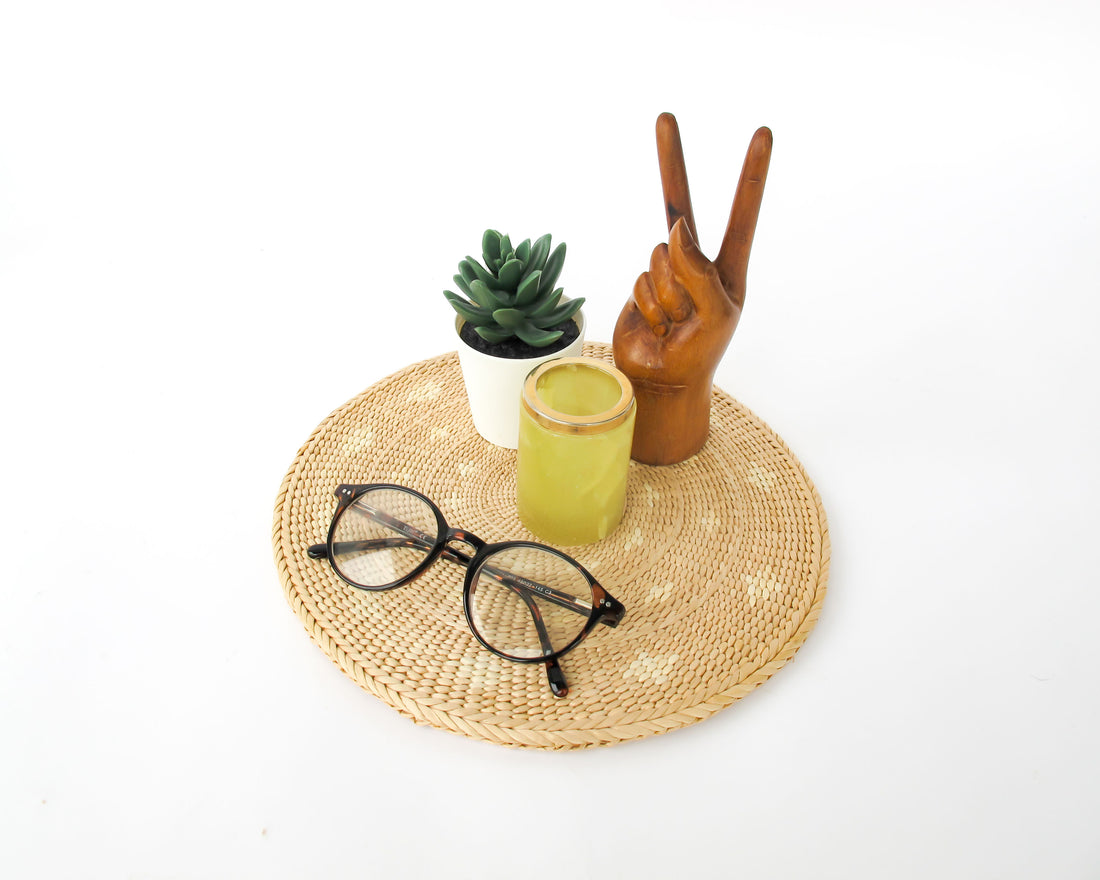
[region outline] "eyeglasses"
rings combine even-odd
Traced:
[[[611,596],[583,566],[569,556],[549,546],[527,541],[488,543],[466,531],[449,527],[438,507],[425,496],[409,488],[389,484],[343,485],[335,490],[338,503],[325,543],[313,545],[307,551],[311,559],[328,559],[337,575],[351,586],[367,591],[382,591],[404,586],[422,575],[439,557],[466,567],[463,595],[464,615],[473,634],[483,646],[504,659],[521,663],[544,662],[551,691],[558,697],[567,696],[568,688],[558,660],[581,642],[599,623],[616,628],[625,613],[625,607]],[[453,544],[465,545],[474,551],[469,553]]]

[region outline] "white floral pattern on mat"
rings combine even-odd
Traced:
[[[770,566],[766,566],[754,575],[743,573],[740,579],[746,584],[745,588],[749,603],[754,606],[759,602],[768,601],[774,591],[781,591],[781,585],[776,578],[774,571]]]
[[[436,400],[442,392],[442,386],[437,382],[432,380],[428,380],[412,386],[407,393],[406,399],[410,402],[420,404],[426,403]]]
[[[680,656],[676,653],[653,655],[643,652],[630,665],[625,673],[625,678],[632,678],[640,682],[650,681],[656,684],[666,684],[671,674],[677,667]]]
[[[468,654],[463,656],[459,662],[455,674],[456,679],[468,682],[471,687],[497,686],[501,678],[501,670],[482,651],[476,654]]]
[[[700,526],[708,532],[715,532],[719,530],[722,524],[722,517],[714,512],[708,512],[699,515],[698,519]]]
[[[753,464],[749,467],[746,478],[749,482],[766,492],[771,493],[774,487],[775,479],[775,474],[757,464]]]
[[[675,587],[671,580],[662,585],[655,585],[650,589],[647,597],[650,602],[664,602],[674,593]]]
[[[362,430],[352,431],[344,443],[341,451],[344,459],[354,459],[368,449],[373,446],[375,439],[374,431],[369,428]]]

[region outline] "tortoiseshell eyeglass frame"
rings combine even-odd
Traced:
[[[468,626],[479,643],[494,654],[510,661],[522,663],[544,663],[550,688],[556,697],[565,697],[569,690],[558,660],[587,638],[598,623],[616,628],[625,614],[625,607],[610,595],[576,559],[554,548],[537,542],[519,541],[488,543],[470,532],[450,527],[437,505],[421,493],[408,487],[384,483],[369,484],[342,484],[336,488],[337,507],[330,524],[326,541],[309,547],[306,555],[313,559],[328,559],[333,570],[344,582],[357,589],[374,592],[389,590],[406,585],[421,576],[439,557],[467,568],[463,588],[463,609]],[[407,574],[393,582],[381,585],[364,585],[348,578],[333,561],[338,548],[347,553],[346,542],[335,543],[336,527],[342,515],[365,494],[377,490],[389,490],[406,493],[424,503],[434,514],[437,528],[435,538],[381,511],[372,510],[370,515],[402,537],[375,539],[366,543],[383,547],[408,547],[426,551],[424,558]],[[476,628],[471,608],[472,592],[479,572],[512,591],[528,606],[544,652],[534,657],[515,656],[493,646]],[[552,554],[571,564],[587,579],[593,597],[590,609],[570,595],[503,570],[484,566],[485,559],[513,547],[528,547]],[[554,651],[534,597],[587,616],[587,620],[577,636],[563,648]],[[464,544],[474,552],[470,553],[452,544]],[[353,549],[370,549],[359,546]]]

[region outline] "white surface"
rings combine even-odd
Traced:
[[[7,3],[0,14],[0,282],[3,298],[3,609],[0,615],[0,875],[7,877],[892,877],[1100,877],[1098,430],[1100,13],[1095,3],[941,2],[908,5],[864,3],[407,4],[105,3]],[[399,366],[452,349],[453,314],[440,293],[486,227],[567,241],[566,292],[588,297],[589,339],[609,340],[616,314],[665,231],[652,129],[661,110],[678,115],[704,251],[715,253],[751,131],[769,124],[776,146],[749,273],[748,306],[717,381],[780,432],[818,484],[830,518],[833,552],[829,595],[818,627],[792,663],[747,699],[699,726],[613,749],[561,754],[508,750],[412,724],[350,682],[311,642],[284,600],[271,556],[270,525],[276,490],[299,446],[330,410]]]

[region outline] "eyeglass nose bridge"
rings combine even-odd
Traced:
[[[467,565],[488,545],[484,540],[470,532],[460,529],[448,528],[443,544],[442,555],[446,558]],[[452,546],[453,544],[463,544],[472,550],[471,554]]]

